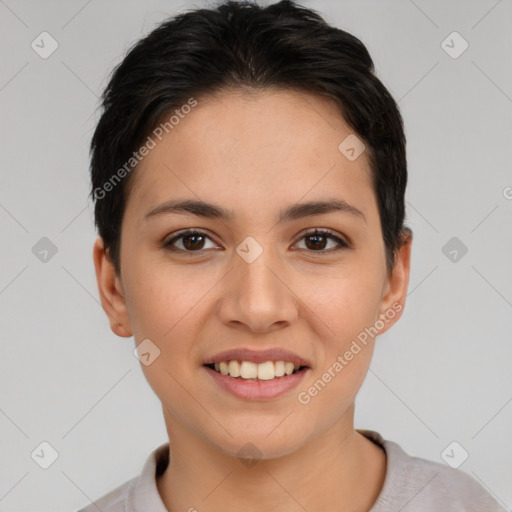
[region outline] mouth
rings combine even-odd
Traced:
[[[248,361],[242,361],[234,360],[211,363],[204,363],[203,367],[218,388],[240,399],[254,401],[262,401],[275,400],[288,394],[304,380],[311,368],[301,364],[282,361],[265,361],[261,363],[256,363]]]
[[[204,366],[224,376],[227,376],[242,381],[272,381],[279,380],[304,371],[311,367],[299,364],[288,361],[267,361],[260,363],[255,363],[251,361],[234,360],[205,364]]]
[[[259,401],[273,400],[288,394],[304,380],[312,368],[311,362],[301,356],[283,348],[277,347],[256,350],[248,347],[242,347],[218,353],[203,360],[203,367],[215,385],[238,398]]]

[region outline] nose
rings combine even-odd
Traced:
[[[234,269],[229,273],[228,284],[224,290],[217,311],[222,323],[232,326],[244,326],[254,332],[262,333],[281,328],[294,322],[298,318],[299,304],[298,298],[294,293],[289,274],[284,271],[283,266],[277,259],[272,257],[271,250],[265,249],[255,261],[249,263],[235,254]]]

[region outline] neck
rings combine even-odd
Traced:
[[[157,481],[158,490],[167,509],[172,512],[180,510],[207,512],[222,510],[226,512],[239,511],[254,512],[266,509],[286,511],[306,510],[310,512],[322,512],[339,510],[359,512],[370,510],[382,487],[386,471],[386,455],[382,449],[353,429],[353,406],[347,421],[338,423],[322,435],[291,453],[277,458],[256,460],[253,464],[245,464],[239,459],[225,453],[170,418],[166,417],[170,443],[170,462],[165,472]]]

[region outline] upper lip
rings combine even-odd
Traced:
[[[220,352],[204,360],[204,365],[226,361],[237,360],[254,362],[255,363],[261,363],[269,361],[280,361],[291,362],[300,366],[311,366],[310,362],[304,358],[286,349],[278,348],[261,349],[257,350],[248,348],[238,348],[221,352]]]

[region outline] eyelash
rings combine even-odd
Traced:
[[[319,229],[315,229],[303,234],[300,240],[312,236],[324,236],[339,243],[339,247],[334,249],[314,251],[306,249],[308,252],[322,254],[336,252],[343,249],[351,248],[351,244],[334,235],[333,233],[327,230]],[[193,229],[189,229],[178,234],[178,235],[163,243],[164,248],[172,252],[180,252],[190,254],[200,254],[207,249],[202,249],[195,251],[186,250],[173,247],[173,244],[177,241],[188,236],[203,236],[211,240],[211,238],[204,232]]]

